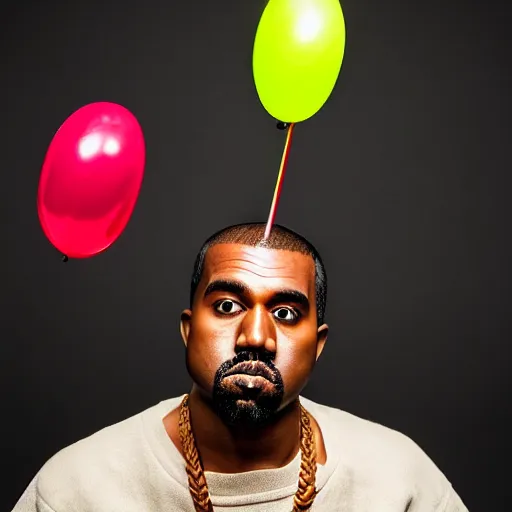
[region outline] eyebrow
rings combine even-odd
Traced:
[[[306,295],[298,290],[288,289],[284,289],[276,292],[270,300],[268,301],[267,306],[271,307],[272,306],[281,303],[294,303],[300,306],[308,312],[310,306],[309,301]]]
[[[205,298],[215,292],[223,292],[232,293],[242,297],[249,295],[250,290],[249,287],[240,281],[220,279],[211,282],[207,287],[204,293]],[[309,310],[310,305],[307,296],[303,293],[297,290],[291,289],[282,289],[275,292],[271,299],[268,301],[267,306],[271,307],[272,306],[281,303],[294,303],[303,307],[304,309]]]

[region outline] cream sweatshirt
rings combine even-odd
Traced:
[[[58,452],[39,471],[15,506],[13,512],[195,512],[189,492],[184,460],[166,433],[162,419],[180,404],[182,396],[166,400],[132,417],[104,429]],[[410,439],[401,433],[334,408],[323,406],[301,396],[301,403],[316,419],[322,431],[327,455],[326,464],[317,466],[317,494],[311,512],[468,512],[448,480],[425,453]],[[297,487],[300,464],[300,451],[294,460],[285,466],[277,469],[252,471],[237,474],[205,473],[215,512],[290,512]]]

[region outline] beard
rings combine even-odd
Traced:
[[[223,363],[218,369],[215,375],[212,398],[214,410],[223,422],[231,426],[260,427],[268,424],[276,415],[282,403],[284,394],[284,386],[282,376],[273,363],[270,357],[263,353],[248,351],[244,351],[237,354],[234,358]],[[253,361],[258,361],[253,367]],[[248,378],[248,374],[254,376]]]

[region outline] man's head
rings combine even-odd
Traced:
[[[181,319],[181,333],[187,348],[187,368],[197,388],[213,405],[220,417],[228,424],[261,425],[271,421],[276,414],[296,399],[306,384],[326,341],[328,328],[323,322],[326,303],[327,278],[322,261],[315,248],[301,236],[279,225],[274,225],[268,240],[263,240],[265,225],[261,223],[231,226],[215,234],[205,242],[196,259],[191,285],[190,308],[183,311]]]

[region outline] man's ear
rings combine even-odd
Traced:
[[[188,343],[189,336],[191,328],[191,324],[192,312],[190,309],[186,309],[181,313],[180,326],[180,330],[183,341],[186,347]]]
[[[324,348],[325,344],[327,340],[329,327],[328,326],[328,325],[324,323],[324,324],[319,327],[317,331],[317,347],[316,360],[318,361],[319,358]]]

